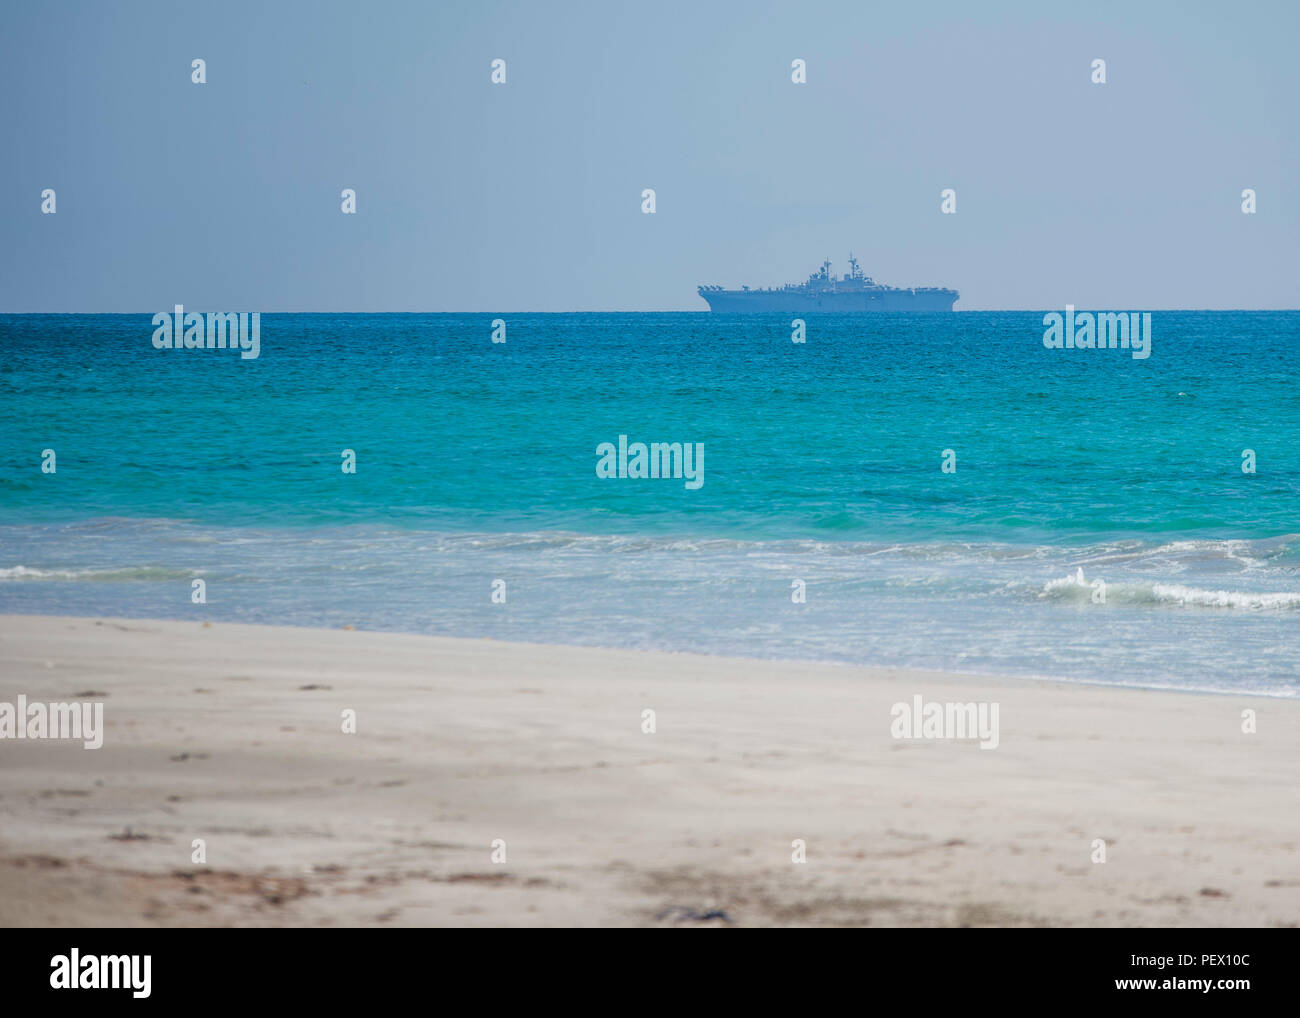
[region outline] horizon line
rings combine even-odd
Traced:
[[[331,310],[307,309],[260,311],[255,313],[267,315],[290,314],[368,315],[392,314],[419,315],[537,315],[550,314],[562,315],[577,314],[688,314],[721,317],[752,317],[766,315],[852,315],[857,316],[970,314],[975,313],[1021,313],[1056,312],[1059,307],[1038,307],[973,308],[945,311],[808,311],[715,312],[710,309],[577,309],[554,311],[520,309],[510,310],[380,310],[371,309]],[[1147,307],[1140,310],[1151,312],[1241,312],[1264,313],[1300,311],[1300,307],[1175,307]],[[42,310],[20,311],[0,310],[0,315],[13,316],[93,315],[151,316],[172,311],[168,311],[56,311]],[[1084,312],[1090,311],[1089,305],[1069,305]],[[1096,305],[1099,310],[1106,310],[1119,305]]]

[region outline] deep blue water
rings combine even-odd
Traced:
[[[1300,312],[1154,312],[1152,357],[1137,361],[1125,350],[1046,350],[1042,312],[808,316],[807,343],[791,343],[790,315],[629,314],[507,315],[506,343],[491,343],[492,315],[263,315],[258,359],[227,350],[154,350],[150,316],[0,316],[0,610],[342,625],[471,636],[920,666],[1186,688],[1300,694]],[[598,478],[596,448],[627,441],[703,443],[703,485],[692,491],[682,479]],[[191,603],[192,578],[206,580],[207,604]],[[490,602],[492,580],[506,580],[506,604]],[[794,579],[807,583],[807,604],[790,602]],[[356,474],[340,470],[344,448],[356,452]],[[57,472],[42,473],[42,450],[55,450]],[[1244,449],[1255,451],[1256,473],[1242,473]],[[945,449],[955,453],[956,472],[940,470]],[[1093,603],[1094,581],[1105,582],[1106,602]]]

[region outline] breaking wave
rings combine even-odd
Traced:
[[[1203,588],[1181,584],[1120,582],[1104,584],[1098,579],[1087,580],[1081,568],[1073,575],[1049,580],[1042,588],[1043,597],[1066,602],[1093,602],[1104,592],[1105,603],[1162,605],[1260,611],[1300,609],[1300,591],[1269,592]]]
[[[39,581],[43,580],[100,582],[107,581],[158,581],[188,579],[196,575],[196,571],[149,566],[93,569],[40,569],[19,565],[0,569],[0,581]]]

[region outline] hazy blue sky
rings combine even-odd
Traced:
[[[851,247],[868,273],[895,285],[947,285],[961,290],[960,308],[1300,308],[1299,3],[955,2],[470,2],[4,2],[0,12],[0,311],[264,310],[512,311],[704,309],[697,283],[768,285],[803,279],[828,255],[840,272]],[[957,189],[957,215],[940,214],[940,189]],[[340,214],[342,188],[357,190],[358,215]],[[490,84],[490,61],[507,60],[508,84]],[[1242,215],[1240,192],[1257,189],[1258,214]],[[790,83],[792,59],[807,60],[808,84]],[[57,214],[40,214],[42,189],[57,190]],[[1090,62],[1106,59],[1108,84],[1090,83]],[[642,215],[640,192],[657,189],[658,213]],[[190,83],[192,59],[207,60],[207,84]]]

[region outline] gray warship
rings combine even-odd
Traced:
[[[708,285],[698,286],[698,292],[713,312],[734,313],[770,312],[821,312],[904,311],[921,312],[938,311],[951,312],[960,294],[955,290],[938,287],[899,288],[882,284],[863,274],[858,262],[851,254],[849,258],[850,272],[838,278],[831,272],[832,263],[828,260],[803,284],[790,284],[777,288],[751,288],[744,285],[739,291]]]

